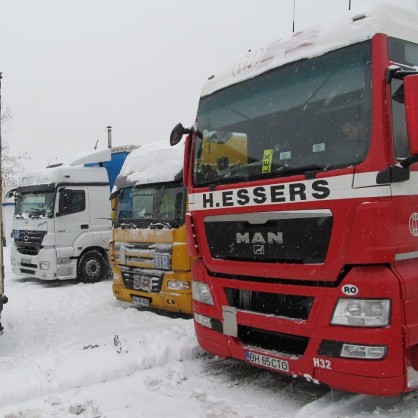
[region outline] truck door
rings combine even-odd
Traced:
[[[57,251],[60,252],[59,247],[65,247],[60,249],[62,250],[66,247],[72,247],[75,240],[80,234],[90,230],[89,220],[88,193],[87,188],[71,186],[71,188],[63,187],[58,190],[58,198],[55,227],[56,233],[56,237]],[[71,255],[69,254],[60,254],[63,255]]]

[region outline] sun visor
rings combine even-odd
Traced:
[[[102,150],[96,151],[90,153],[86,153],[75,155],[68,163],[69,165],[74,166],[89,164],[99,163],[111,160],[111,148],[107,148]]]

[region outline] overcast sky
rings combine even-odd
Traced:
[[[2,91],[2,106],[10,108],[12,115],[3,138],[9,143],[13,156],[27,152],[31,159],[25,162],[26,170],[35,170],[62,159],[71,154],[93,149],[98,139],[98,148],[107,148],[107,125],[113,126],[113,145],[141,144],[168,139],[173,126],[180,121],[186,126],[190,126],[194,120],[201,88],[207,77],[253,48],[292,34],[293,0],[20,0],[0,0],[0,70],[3,74]],[[347,12],[350,0],[295,0],[295,29],[300,30],[325,18]],[[418,0],[391,0],[416,12]],[[368,0],[351,0],[352,9]]]

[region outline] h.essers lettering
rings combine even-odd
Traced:
[[[295,183],[266,186],[260,186],[252,188],[244,188],[224,191],[203,193],[202,199],[203,209],[218,207],[227,207],[281,203],[299,201],[305,201],[309,199],[325,199],[330,195],[330,191],[327,180],[316,180],[310,183]]]

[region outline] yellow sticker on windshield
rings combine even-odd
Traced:
[[[269,150],[264,150],[263,160],[262,169],[262,173],[269,173],[271,172],[272,164],[273,150],[271,149]]]

